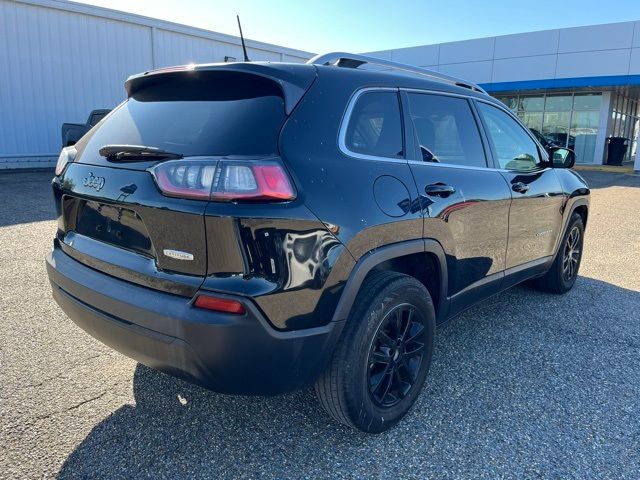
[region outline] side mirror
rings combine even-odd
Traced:
[[[438,163],[439,161],[435,155],[428,149],[422,145],[420,145],[420,148],[422,156],[424,162],[433,162]]]
[[[572,168],[575,164],[575,154],[572,150],[561,147],[550,147],[549,150],[549,154],[551,158],[552,168]]]

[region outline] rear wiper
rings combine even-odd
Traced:
[[[183,155],[178,153],[168,151],[153,147],[137,145],[106,145],[99,149],[99,154],[104,157],[110,160],[125,161],[131,161],[153,159],[159,158],[162,159],[178,159],[183,158]]]

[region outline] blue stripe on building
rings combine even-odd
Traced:
[[[640,86],[640,75],[621,75],[615,76],[579,77],[570,78],[548,79],[506,82],[486,83],[479,85],[489,93],[528,90],[558,89],[575,88],[602,87],[629,86]]]

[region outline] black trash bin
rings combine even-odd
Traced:
[[[621,166],[629,144],[629,139],[622,137],[611,137],[607,139],[608,150],[607,161],[607,165],[614,165]]]

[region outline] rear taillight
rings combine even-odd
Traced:
[[[75,147],[71,146],[70,147],[66,147],[62,149],[56,164],[55,171],[55,175],[57,176],[61,175],[64,171],[68,163],[73,162],[77,153]]]
[[[160,163],[150,169],[160,190],[167,195],[185,198],[192,198],[219,201],[289,201],[295,199],[295,192],[284,168],[278,159],[258,160],[217,159],[194,157]]]

